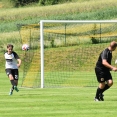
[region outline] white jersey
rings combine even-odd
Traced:
[[[10,54],[8,54],[7,51],[4,55],[6,61],[5,68],[8,69],[18,69],[17,63],[17,59],[19,59],[19,55],[18,57],[17,53],[13,52]]]

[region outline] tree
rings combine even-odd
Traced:
[[[39,1],[40,5],[51,5],[58,4],[59,0],[41,0]]]
[[[31,3],[38,3],[40,1],[38,0],[10,0],[14,5],[15,7],[24,6]]]

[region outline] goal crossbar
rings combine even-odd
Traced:
[[[43,36],[44,28],[44,23],[117,23],[117,20],[41,20],[40,23],[40,49],[41,53],[40,51],[41,55],[40,53],[41,59],[41,88],[44,88],[44,34]]]

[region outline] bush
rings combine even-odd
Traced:
[[[38,3],[40,1],[38,0],[10,0],[14,5],[15,7],[24,6],[31,3]]]
[[[60,1],[58,0],[40,0],[39,3],[41,5],[53,5],[58,3]]]
[[[68,2],[73,1],[71,0],[39,0],[39,4],[42,5],[54,5],[55,4]]]
[[[70,2],[73,0],[10,0],[14,5],[16,7],[23,6],[33,3],[39,3],[41,5],[52,5],[60,3]]]
[[[92,44],[98,44],[99,42],[99,40],[94,37],[91,37]]]

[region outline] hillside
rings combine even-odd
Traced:
[[[19,48],[21,48],[21,35],[19,34],[19,30],[17,26],[17,24],[38,24],[40,20],[51,20],[49,19],[54,20],[107,20],[116,19],[117,15],[117,4],[116,0],[105,0],[107,1],[101,0],[79,0],[81,1],[72,2],[61,4],[50,6],[39,6],[37,5],[28,7],[14,8],[2,8],[3,5],[4,7],[4,4],[0,2],[0,9],[1,7],[0,13],[0,50],[2,53],[6,46],[7,43],[12,43],[15,45],[15,49],[19,51],[20,51]],[[23,54],[22,51],[21,54]],[[67,53],[63,54],[66,55],[66,54]]]
[[[0,12],[0,42],[2,41],[1,45],[2,44],[7,42],[5,41],[9,42],[9,40],[20,40],[19,30],[17,26],[17,24],[38,24],[40,20],[51,20],[49,19],[54,20],[107,20],[116,19],[117,15],[117,4],[116,0],[105,0],[107,1],[101,0],[80,0],[80,1],[62,4],[50,6],[36,6],[20,8],[9,8],[1,9]],[[1,4],[0,4],[1,7],[3,5]],[[4,39],[4,43],[3,41]]]
[[[97,20],[116,19],[117,9],[117,4],[116,0],[107,0],[105,1],[101,0],[95,1],[97,0],[82,0],[82,2],[77,2],[62,4],[50,6],[37,6],[20,8],[16,8],[4,9],[0,10],[0,21],[1,25],[0,30],[1,33],[6,32],[18,31],[17,30],[17,24],[30,24],[39,23],[40,20],[45,19],[50,19],[57,20],[55,19],[62,20]]]

